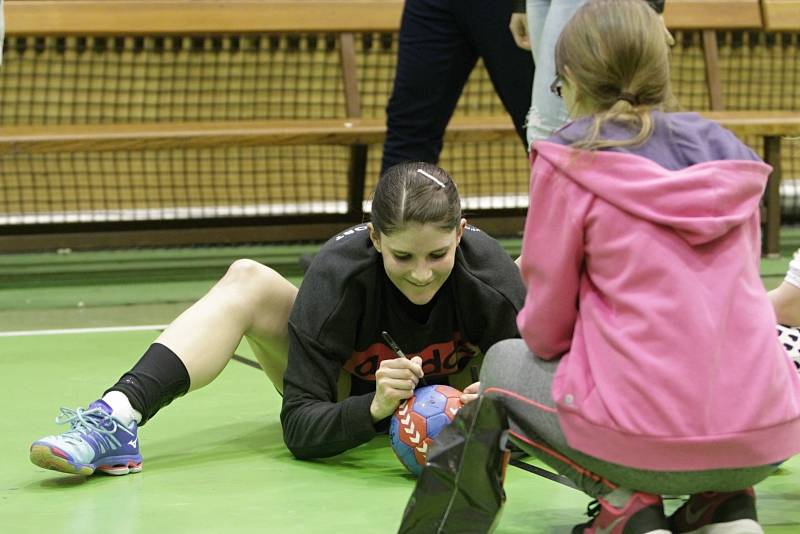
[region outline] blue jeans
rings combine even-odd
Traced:
[[[527,0],[526,7],[529,33],[536,70],[531,93],[531,103],[527,125],[527,141],[529,146],[533,142],[547,138],[567,122],[569,116],[562,99],[550,92],[550,87],[556,75],[555,62],[555,46],[563,28],[585,0]]]
[[[525,120],[530,104],[530,89],[533,79],[533,63],[529,54],[516,46],[508,28],[511,12],[511,0],[406,0],[400,28],[398,58],[393,89],[387,107],[387,129],[381,172],[395,164],[407,161],[437,162],[442,148],[443,135],[467,80],[478,59],[482,58],[496,91],[513,121],[525,147]]]

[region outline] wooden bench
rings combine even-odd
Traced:
[[[161,230],[128,228],[123,237],[115,240],[114,233],[91,230],[91,246],[166,244],[193,240],[199,242],[248,240],[317,239],[325,237],[344,222],[362,219],[363,193],[366,174],[366,146],[380,144],[386,133],[383,119],[363,118],[357,75],[355,32],[396,32],[403,3],[397,0],[347,1],[304,0],[261,2],[228,0],[140,1],[107,0],[78,2],[6,0],[7,32],[11,35],[161,35],[175,32],[209,34],[281,32],[329,32],[335,34],[341,51],[341,70],[346,110],[345,119],[312,119],[44,126],[4,126],[0,134],[0,157],[25,154],[213,148],[226,146],[303,145],[338,145],[350,148],[347,212],[343,217],[319,217],[317,222],[307,219],[283,219],[280,226],[246,225],[240,228],[208,226]],[[781,203],[779,198],[781,137],[800,134],[800,113],[779,111],[726,111],[720,77],[716,29],[759,29],[766,21],[781,30],[793,29],[783,0],[766,0],[763,6],[755,0],[668,0],[665,18],[672,29],[702,30],[705,70],[711,111],[705,113],[741,136],[754,135],[763,138],[765,159],[775,168],[765,199],[765,253],[777,253]],[[513,140],[516,134],[507,115],[453,118],[446,135],[447,142],[485,142]],[[18,231],[0,235],[0,246],[5,250],[25,250],[45,247],[52,243],[73,248],[87,247],[87,234],[63,228],[55,238],[39,232],[20,235]],[[486,213],[484,226],[498,234],[521,229],[521,213]],[[778,16],[771,3],[783,10]]]
[[[396,31],[399,26],[402,4],[400,0],[137,0],[5,0],[8,35],[142,35],[179,33],[194,34],[224,33],[301,32],[327,31],[342,32],[375,31]]]
[[[711,113],[706,114],[721,123],[740,136],[757,136],[763,139],[763,154],[765,161],[773,167],[764,198],[762,252],[768,256],[779,256],[781,217],[780,186],[782,175],[781,150],[782,138],[800,135],[797,112],[787,110],[729,111],[724,95],[717,36],[717,30],[735,30],[800,31],[800,0],[709,0],[705,2],[684,2],[680,0],[673,0],[666,3],[665,18],[670,28],[694,28],[702,30],[704,60]]]
[[[0,157],[39,154],[156,150],[262,146],[340,145],[349,149],[346,213],[306,217],[274,217],[267,221],[242,221],[242,228],[223,220],[224,229],[219,229],[216,221],[197,221],[198,229],[192,228],[193,221],[177,221],[180,230],[143,228],[153,224],[106,224],[121,231],[116,242],[114,233],[78,225],[23,225],[19,228],[0,228],[0,247],[9,251],[44,247],[53,231],[61,248],[137,244],[170,244],[181,240],[203,241],[229,235],[223,241],[305,239],[325,239],[345,224],[362,221],[367,167],[367,146],[381,143],[386,131],[383,119],[364,119],[358,80],[356,49],[358,32],[396,34],[402,10],[402,0],[304,0],[255,2],[251,0],[131,1],[8,0],[6,6],[8,36],[98,35],[117,36],[203,35],[292,34],[320,33],[334,35],[340,55],[340,71],[345,106],[343,119],[280,119],[261,121],[171,122],[101,125],[72,124],[52,126],[9,125],[0,130]],[[447,134],[447,140],[474,144],[497,140],[515,139],[508,116],[455,117]],[[498,234],[514,234],[522,227],[524,208],[493,211],[474,214],[482,219],[481,225]],[[519,145],[520,161],[524,167],[524,153]]]
[[[89,145],[93,151],[121,151],[181,148],[206,148],[230,146],[299,145],[305,144],[355,146],[382,144],[386,131],[385,121],[374,119],[353,119],[349,120],[313,120],[186,123],[170,126],[167,130],[162,123],[127,125],[84,125],[52,126],[43,131],[42,127],[8,127],[0,135],[0,156],[22,152],[34,154],[83,150]],[[716,121],[740,136],[756,135],[765,139],[765,160],[776,166],[766,194],[766,206],[779,207],[766,210],[766,251],[777,250],[776,230],[780,225],[779,194],[781,137],[787,135],[800,136],[800,112],[732,112],[703,112],[704,116]],[[446,142],[489,142],[516,138],[516,133],[508,117],[454,118],[446,134]],[[361,214],[363,182],[351,182],[348,213]],[[490,225],[499,231],[513,229],[517,221],[503,221],[503,217],[491,217]],[[302,234],[288,232],[294,238],[303,238]]]

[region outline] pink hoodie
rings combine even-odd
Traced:
[[[561,358],[552,390],[562,428],[571,447],[601,459],[640,469],[685,471],[756,466],[781,461],[800,451],[800,378],[777,340],[774,314],[759,276],[760,238],[759,201],[771,168],[762,162],[739,160],[709,161],[670,170],[640,155],[604,150],[578,158],[573,148],[552,142],[539,142],[532,156],[531,200],[524,235],[521,270],[529,293],[517,321],[522,336],[536,356],[546,359]]]

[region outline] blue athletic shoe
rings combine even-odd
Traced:
[[[112,475],[121,475],[140,472],[143,464],[139,449],[136,421],[128,427],[111,415],[112,410],[108,404],[101,400],[96,400],[86,409],[79,408],[75,410],[61,407],[61,414],[56,419],[56,423],[61,424],[69,423],[71,429],[63,434],[46,437],[33,443],[30,449],[30,458],[33,463],[41,467],[71,474],[90,475],[97,470]]]

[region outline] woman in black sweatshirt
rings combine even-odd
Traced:
[[[142,468],[137,429],[175,398],[209,383],[224,369],[242,338],[246,338],[273,385],[284,395],[281,417],[286,444],[297,458],[329,457],[365,442],[386,426],[386,421],[403,400],[410,397],[424,375],[427,383],[449,383],[464,390],[462,401],[475,399],[479,385],[469,383],[470,370],[495,341],[518,336],[515,317],[524,300],[524,289],[515,263],[497,242],[462,219],[459,192],[447,173],[430,163],[406,163],[390,168],[379,180],[372,203],[371,222],[348,229],[328,240],[313,260],[299,290],[273,270],[252,260],[236,260],[219,282],[160,335],[134,367],[87,409],[63,409],[59,420],[70,425],[68,432],[40,439],[31,445],[30,458],[36,465],[68,473],[88,475],[98,470],[113,474],[139,472]],[[381,335],[388,331],[410,358],[397,358]]]

